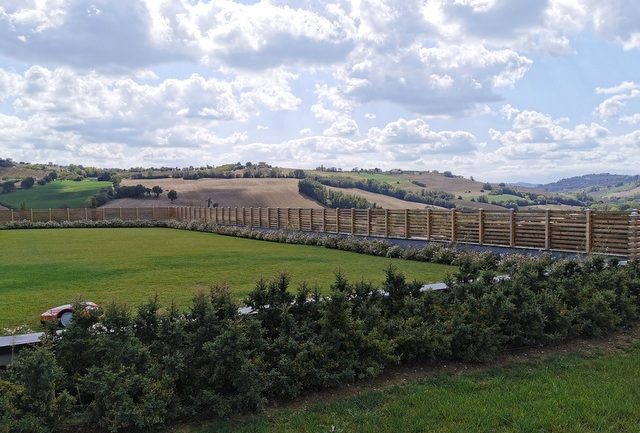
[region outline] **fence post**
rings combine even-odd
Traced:
[[[119,211],[119,219],[122,220],[122,209],[120,206]]]
[[[367,210],[367,236],[370,236],[371,230],[371,210],[369,207]]]
[[[49,217],[49,221],[52,221],[52,212],[50,207],[48,210]]]
[[[451,242],[455,242],[456,240],[456,209],[452,209],[451,212]]]
[[[592,249],[592,219],[591,210],[587,208],[586,212],[586,216],[585,239],[585,249],[586,253],[590,253]]]
[[[102,208],[103,220],[106,220],[106,217],[105,208]]]
[[[636,259],[640,259],[640,216],[637,209],[634,209],[630,215],[629,236],[629,258],[633,260]]]
[[[510,247],[514,247],[515,245],[515,211],[514,209],[510,209],[510,242]]]
[[[301,212],[301,208],[297,208],[298,224],[298,230],[301,231],[302,231],[302,223]]]
[[[354,235],[355,231],[355,209],[353,208],[351,208],[351,234]]]
[[[389,238],[389,210],[387,209],[385,209],[385,237]]]
[[[70,208],[67,207],[67,221],[71,222],[70,215]],[[31,211],[32,215],[31,216],[32,218],[32,222],[33,220],[33,208]]]
[[[322,232],[325,233],[326,233],[326,208],[323,207],[322,210]]]
[[[479,225],[478,230],[479,230],[478,235],[478,241],[479,245],[483,245],[484,241],[484,216],[483,209],[479,209],[478,214]]]
[[[427,208],[426,213],[426,234],[427,240],[431,240],[431,209],[429,208]]]
[[[14,210],[12,209],[10,210],[11,214],[11,221],[14,222]]]
[[[32,223],[33,221],[33,210],[31,207],[30,212],[30,217]],[[68,208],[67,209],[68,211]]]
[[[139,220],[139,209],[140,208],[136,207],[136,220]]]
[[[88,209],[86,208],[84,208],[85,214],[85,220],[88,220]]]
[[[548,209],[546,210],[545,211],[545,250],[550,250],[551,246],[551,241],[550,220],[550,210]]]
[[[407,240],[410,236],[409,223],[409,210],[407,209],[404,210],[405,224],[405,230],[404,228],[405,233],[405,237]]]

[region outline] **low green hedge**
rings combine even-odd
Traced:
[[[0,378],[0,432],[47,432],[86,428],[92,431],[120,431],[153,428],[180,420],[212,418],[262,410],[269,402],[293,399],[305,392],[329,388],[382,373],[388,366],[419,361],[488,361],[507,348],[557,343],[575,337],[603,336],[638,319],[640,304],[640,262],[619,266],[616,261],[594,256],[580,262],[511,256],[491,265],[470,256],[459,258],[459,272],[450,280],[448,290],[423,292],[392,268],[387,269],[385,283],[379,288],[366,283],[351,283],[338,273],[329,296],[322,298],[317,291],[304,286],[292,295],[286,273],[271,281],[259,280],[246,302],[256,313],[242,316],[224,284],[196,296],[191,307],[183,313],[172,306],[161,307],[154,299],[132,311],[118,304],[106,305],[103,311],[84,312],[77,308],[74,323],[61,335],[50,333],[45,345],[23,353]],[[495,281],[496,272],[508,272],[510,279]]]

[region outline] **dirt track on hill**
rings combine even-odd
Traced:
[[[172,206],[197,206],[206,207],[208,198],[222,207],[269,207],[318,208],[322,207],[316,202],[298,193],[298,179],[267,178],[257,179],[253,178],[243,179],[205,179],[193,180],[171,179],[153,179],[149,180],[125,179],[121,185],[130,186],[141,184],[149,188],[159,185],[164,191],[159,198],[131,199],[118,199],[108,203],[103,207],[156,207],[172,205],[166,193],[173,188],[178,194],[178,198]]]

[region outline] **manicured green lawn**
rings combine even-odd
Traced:
[[[226,432],[249,433],[324,432],[393,433],[402,432],[475,433],[540,432],[571,433],[640,432],[640,346],[636,345],[626,353],[587,358],[574,355],[559,356],[547,361],[498,369],[488,372],[454,376],[441,375],[432,379],[379,392],[373,392],[300,411],[280,410],[239,423],[214,423],[206,427],[177,430],[184,433],[219,433]]]
[[[271,278],[281,271],[290,272],[294,291],[303,280],[311,285],[318,284],[326,293],[336,270],[341,269],[350,280],[383,281],[385,267],[392,263],[410,279],[425,282],[443,281],[445,274],[454,272],[454,267],[377,257],[310,246],[282,244],[229,237],[212,234],[160,228],[118,228],[104,229],[0,230],[0,328],[24,324],[36,327],[41,312],[53,306],[68,303],[79,297],[101,303],[117,300],[136,305],[157,293],[161,301],[166,304],[173,301],[182,306],[188,305],[196,291],[209,288],[214,282],[228,282],[237,298],[241,299],[249,292],[260,277]]]
[[[100,190],[111,186],[112,182],[91,181],[87,180],[83,181],[77,181],[64,180],[62,181],[54,181],[44,185],[35,185],[30,189],[19,189],[12,193],[0,195],[0,201],[3,205],[18,209],[24,201],[27,209],[31,208],[38,209],[59,208],[63,207],[80,208],[90,206],[90,198],[96,194]]]

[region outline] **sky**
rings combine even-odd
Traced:
[[[640,174],[640,0],[270,0],[266,1],[132,0],[0,0],[0,157],[32,162],[74,163],[102,167],[199,166],[248,161],[303,168],[323,166],[450,171],[483,180],[545,182],[575,175],[602,172]]]

